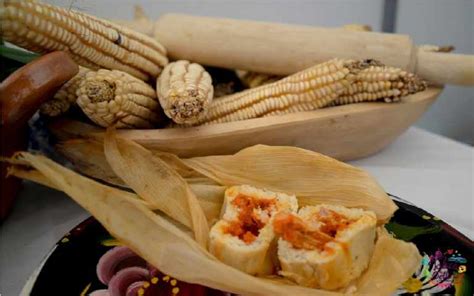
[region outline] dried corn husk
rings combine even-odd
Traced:
[[[184,231],[158,213],[152,212],[144,203],[121,190],[103,185],[69,170],[44,157],[22,152],[19,156],[22,161],[26,162],[57,188],[65,192],[86,209],[115,237],[162,271],[178,279],[188,282],[201,284],[223,290],[246,295],[341,295],[342,291],[334,292],[299,287],[278,279],[271,280],[252,277],[218,261]],[[420,257],[415,245],[394,239],[384,231],[379,232],[374,254],[366,272],[354,285],[358,295],[388,295],[415,270],[419,262]],[[115,139],[118,150],[123,152],[130,143]],[[133,153],[139,154],[143,157],[147,154],[136,148]],[[169,183],[179,185],[179,178]],[[111,161],[123,162],[120,157]],[[169,178],[174,179],[177,175],[171,174]],[[127,158],[128,152],[121,156]],[[121,165],[116,163],[111,166]]]
[[[397,207],[380,186],[367,172],[315,152],[293,147],[276,147],[259,145],[241,150],[236,155],[224,156],[210,156],[181,159],[171,153],[153,152],[170,166],[177,170],[183,178],[197,180],[196,184],[220,184],[226,186],[245,184],[266,188],[273,191],[291,193],[296,195],[301,206],[322,203],[331,203],[343,205],[349,207],[358,207],[374,211],[378,218],[379,224],[388,221]],[[100,142],[95,142],[95,147],[87,140],[71,140],[61,143],[57,150],[77,165],[78,169],[88,175],[108,181],[115,179],[103,155]],[[190,172],[189,168],[195,170]]]
[[[226,187],[222,186],[201,184],[189,184],[192,190],[196,196],[209,224],[216,222],[221,210],[221,208],[223,201],[223,197]],[[7,175],[35,182],[50,188],[62,191],[61,188],[57,186],[41,173],[36,170],[19,166],[14,166],[9,168]],[[142,200],[134,193],[126,191],[121,191],[121,194],[127,195],[128,194],[130,198],[135,198],[146,206],[151,210],[159,210],[156,207]]]
[[[152,155],[152,153],[141,146],[129,140],[115,137],[115,129],[107,129],[107,131],[104,142],[104,149],[106,158],[116,175],[120,177],[127,184],[143,199],[177,221],[194,230],[195,239],[200,244],[205,247],[209,233],[209,227],[203,211],[198,202],[196,197],[189,187],[185,180],[174,170],[159,158]]]
[[[266,188],[273,191],[291,193],[296,195],[300,206],[311,205],[322,203],[330,203],[343,205],[349,207],[356,207],[371,210],[375,212],[380,222],[388,221],[393,214],[397,207],[380,186],[367,172],[325,156],[318,153],[294,147],[285,147],[258,145],[244,149],[232,156],[214,156],[198,157],[182,160],[185,164],[218,183],[228,186],[246,184]]]
[[[74,165],[77,170],[86,175],[120,187],[129,187],[114,171],[108,163],[104,153],[103,144],[97,140],[91,139],[73,139],[61,143],[56,146],[57,151],[67,157]],[[155,154],[160,155],[161,159],[167,163],[185,179],[191,190],[197,198],[206,218],[208,223],[213,223],[218,218],[223,201],[223,197],[226,187],[218,184],[183,165],[175,161],[170,161],[177,156],[171,154],[159,152]],[[31,176],[23,174],[19,175],[15,174],[16,176],[38,182],[50,187],[49,185],[35,179]],[[160,209],[159,204],[151,203],[148,207],[153,210]]]

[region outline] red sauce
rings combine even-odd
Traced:
[[[225,231],[225,232],[238,237],[246,243],[249,244],[253,242],[257,237],[261,228],[265,227],[265,222],[261,221],[259,216],[254,213],[254,209],[259,209],[263,211],[270,211],[275,204],[275,200],[265,199],[257,199],[253,197],[240,194],[231,202],[238,209],[238,221],[232,221]]]
[[[334,239],[338,231],[345,229],[352,221],[345,217],[333,211],[323,208],[319,212],[314,215],[314,219],[318,221],[322,225],[317,229],[311,229],[310,225],[304,221],[299,217],[292,214],[285,213],[281,213],[276,216],[273,222],[275,233],[281,236],[285,240],[291,243],[294,248],[301,249],[312,250],[316,249],[320,250],[324,250],[326,244]]]
[[[312,218],[322,223],[320,230],[321,231],[333,237],[335,237],[338,232],[343,230],[347,228],[353,221],[342,215],[334,211],[324,208],[320,208],[320,211]]]

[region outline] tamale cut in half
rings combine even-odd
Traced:
[[[229,187],[226,191],[220,220],[211,228],[209,249],[219,260],[244,272],[254,275],[266,275],[274,273],[276,261],[276,242],[272,222],[274,217],[277,213],[290,212],[296,212],[298,207],[296,196],[259,189],[246,185]]]
[[[372,256],[375,241],[376,229],[376,217],[374,213],[360,209],[352,209],[334,205],[305,206],[299,210],[297,215],[290,213],[280,213],[274,217],[273,225],[276,234],[280,237],[278,241],[278,256],[281,266],[280,274],[294,281],[300,285],[316,288],[331,289],[338,289],[346,286],[366,269]]]

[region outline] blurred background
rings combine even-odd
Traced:
[[[132,19],[135,4],[142,6],[149,17],[156,20],[163,13],[176,12],[207,16],[215,16],[257,20],[334,27],[355,23],[370,25],[374,31],[382,31],[409,34],[417,44],[454,45],[457,53],[474,53],[474,25],[473,20],[474,0],[241,0],[237,1],[231,0],[46,0],[50,3],[79,10],[102,17],[116,19]],[[447,86],[443,93],[425,115],[417,122],[416,126],[474,146],[474,88]]]

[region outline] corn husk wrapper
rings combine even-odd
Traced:
[[[202,174],[226,186],[245,184],[266,188],[273,191],[291,193],[297,195],[299,206],[312,205],[322,203],[337,204],[349,207],[355,207],[370,210],[375,212],[379,221],[383,222],[388,221],[397,208],[393,201],[389,198],[385,192],[367,172],[314,152],[294,147],[281,147],[258,145],[243,150],[232,156],[212,156],[191,158],[184,160],[186,164]]]
[[[224,193],[226,187],[213,185],[199,184],[194,185],[190,184],[191,190],[195,193],[198,198],[200,206],[205,214],[208,224],[212,224],[216,222],[221,211]],[[33,169],[29,169],[19,166],[9,167],[8,174],[9,175],[38,183],[47,187],[62,191],[61,187],[58,187],[40,172]],[[121,194],[127,195],[128,194],[130,198],[134,198],[145,205],[151,210],[157,210],[157,208],[143,200],[142,200],[135,194],[131,192],[121,190]]]
[[[74,139],[61,143],[56,146],[57,150],[71,160],[77,170],[86,175],[120,187],[130,188],[114,171],[107,161],[104,151],[104,146],[103,142],[92,139]],[[191,190],[197,198],[207,220],[209,224],[215,222],[219,216],[223,201],[223,195],[226,187],[218,184],[212,180],[197,173],[192,173],[188,167],[174,160],[175,155],[159,152],[155,152],[152,156],[146,155],[151,158],[159,157],[172,167],[183,176],[187,176],[185,179]],[[153,210],[160,209],[155,204],[148,204],[149,208]],[[145,170],[134,164],[132,169],[138,169],[142,172]],[[19,177],[30,179],[32,177],[23,174]]]
[[[189,180],[198,180],[196,184],[220,184],[224,186],[247,184],[279,192],[284,192],[296,195],[300,206],[329,203],[366,209],[375,212],[380,225],[387,222],[397,208],[393,201],[389,198],[381,186],[365,171],[338,161],[315,152],[293,147],[283,147],[259,145],[244,149],[234,155],[197,157],[186,159],[181,159],[169,153],[156,152],[152,153],[161,158],[171,167],[176,168]],[[87,140],[71,140],[63,143],[58,147],[59,151],[76,164],[79,170],[90,176],[101,179],[115,179],[110,174],[110,170],[104,156],[95,154],[93,163],[86,164],[83,160],[90,159],[92,149]],[[185,167],[192,168],[196,173],[189,172]],[[101,146],[100,142],[96,142],[96,146]]]
[[[196,283],[231,292],[246,295],[343,295],[342,291],[334,292],[300,287],[278,279],[262,279],[248,275],[218,261],[188,234],[173,223],[161,213],[154,212],[143,202],[131,193],[101,184],[69,170],[44,157],[21,152],[18,157],[34,169],[27,169],[14,166],[10,172],[34,178],[63,191],[87,210],[115,237],[160,270],[180,280],[192,283]],[[421,258],[413,244],[394,239],[387,232],[380,229],[373,256],[368,269],[353,285],[357,295],[388,295],[415,271]],[[122,146],[122,141],[116,141],[117,146]]]
[[[117,176],[118,176],[127,184],[143,199],[175,220],[193,229],[196,241],[203,246],[206,246],[209,233],[209,227],[203,211],[196,197],[189,187],[185,180],[174,170],[163,161],[141,146],[131,141],[119,138],[114,136],[115,130],[112,128],[107,131],[104,143],[104,150],[108,162]]]

